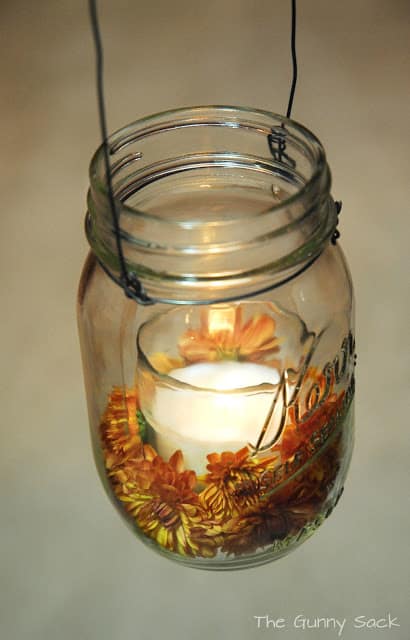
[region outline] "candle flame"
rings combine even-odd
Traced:
[[[237,320],[237,309],[233,307],[226,307],[224,308],[212,308],[208,311],[202,309],[201,320],[201,327],[202,331],[207,332],[211,337],[223,331],[232,332]]]

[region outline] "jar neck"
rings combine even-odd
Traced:
[[[243,297],[280,284],[301,271],[324,250],[336,227],[337,213],[330,192],[330,173],[322,145],[309,131],[297,123],[267,112],[231,107],[199,107],[162,113],[136,122],[114,134],[109,140],[113,184],[120,224],[122,247],[128,271],[136,275],[151,298],[178,303],[205,303],[211,300]],[[86,233],[92,249],[102,266],[115,278],[120,279],[120,266],[108,194],[102,148],[100,146],[91,162]]]

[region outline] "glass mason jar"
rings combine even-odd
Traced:
[[[330,195],[330,174],[323,149],[317,138],[301,125],[268,112],[229,107],[200,107],[163,113],[140,120],[114,134],[109,140],[113,185],[119,214],[123,252],[127,271],[140,281],[149,303],[126,296],[120,284],[121,271],[108,194],[102,147],[91,161],[86,232],[91,248],[81,278],[78,301],[79,327],[92,438],[97,467],[107,493],[126,522],[141,540],[163,555],[190,566],[209,569],[239,568],[265,563],[288,553],[308,538],[331,512],[342,492],[352,450],[352,401],[354,393],[353,289],[346,262],[336,238],[337,208]]]

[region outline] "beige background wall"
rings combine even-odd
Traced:
[[[356,282],[358,359],[357,446],[345,494],[337,510],[314,538],[286,559],[264,567],[236,573],[215,574],[180,568],[154,555],[132,537],[104,496],[92,462],[75,320],[76,283],[86,251],[83,229],[88,162],[99,141],[93,80],[93,56],[85,0],[2,0],[0,7],[1,149],[1,233],[2,337],[1,424],[0,637],[5,640],[150,640],[164,637],[172,640],[284,638],[305,640],[337,637],[336,631],[303,631],[292,628],[295,616],[347,618],[342,638],[409,639],[408,588],[409,559],[408,468],[409,455],[408,384],[408,292],[404,288],[408,267],[409,217],[410,5],[408,0],[300,0],[298,43],[300,78],[293,115],[322,138],[334,175],[334,196],[343,200],[341,237]],[[214,103],[241,104],[279,111],[285,110],[290,74],[288,45],[289,3],[285,0],[138,0],[100,0],[106,50],[108,111],[111,130],[150,112],[189,104]],[[353,629],[354,616],[383,617],[390,612],[402,627],[380,632]],[[285,630],[257,629],[255,616],[285,617]]]

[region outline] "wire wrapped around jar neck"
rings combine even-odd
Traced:
[[[288,281],[318,257],[334,233],[337,222],[336,206],[330,196],[330,174],[322,145],[308,130],[294,122],[268,112],[232,107],[194,107],[154,115],[126,127],[109,138],[109,151],[112,158],[112,185],[121,224],[120,231],[126,270],[141,282],[149,302],[171,302],[177,304],[201,304],[253,295]],[[86,231],[91,246],[98,260],[113,279],[121,285],[121,266],[118,257],[115,231],[113,227],[102,146],[91,161]],[[280,158],[271,155],[271,135],[284,137],[287,152]]]

